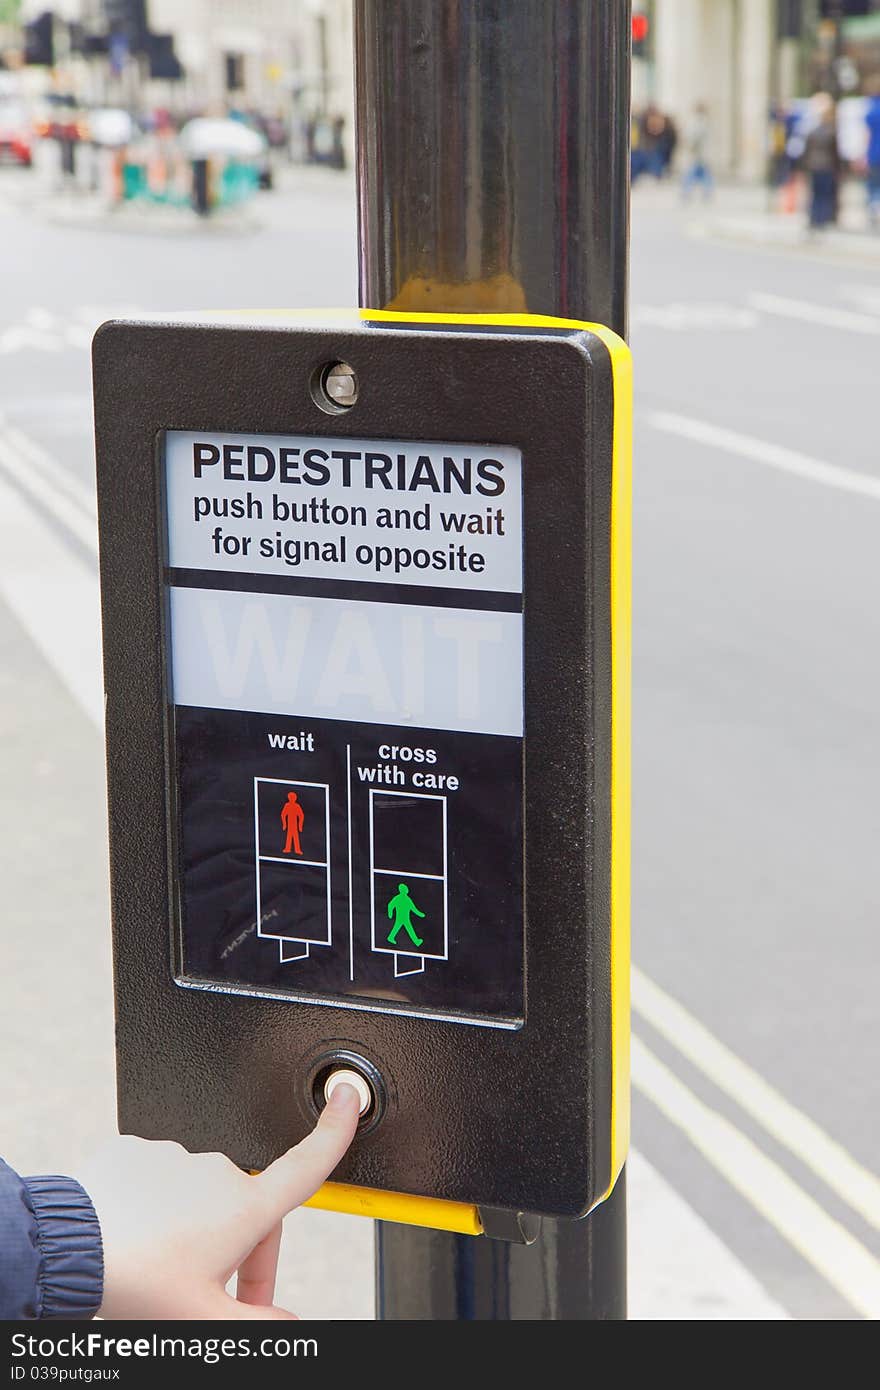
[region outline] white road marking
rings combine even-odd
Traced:
[[[859,305],[862,310],[872,314],[880,315],[880,287],[873,285],[856,284],[840,287],[842,296]]]
[[[14,450],[19,452],[43,474],[46,480],[62,490],[87,518],[91,519],[93,524],[96,513],[95,487],[88,487],[69,469],[61,465],[43,448],[17,427],[4,423],[0,415],[0,442],[5,442]]]
[[[627,1160],[628,1236],[630,1279],[629,1320],[789,1320],[790,1314],[768,1293],[697,1212],[685,1201],[639,1152],[631,1151]]]
[[[95,517],[84,514],[79,505],[50,482],[40,473],[22,466],[22,456],[9,441],[8,430],[5,435],[0,435],[0,471],[30,495],[39,507],[52,514],[93,553],[97,554],[98,543]]]
[[[880,1262],[842,1225],[835,1220],[778,1165],[724,1117],[703,1103],[668,1067],[655,1057],[636,1035],[632,1040],[633,1082],[664,1115],[683,1132],[710,1163],[854,1309],[870,1320],[880,1319]]]
[[[94,332],[86,325],[73,323],[66,326],[64,330],[64,338],[66,345],[79,350],[90,351]]]
[[[81,563],[21,495],[0,475],[0,553],[4,558],[0,570],[0,593],[47,661],[66,684],[76,703],[99,728],[103,722],[103,700],[100,641],[101,623],[97,576]]]
[[[696,330],[739,330],[755,328],[759,321],[759,315],[752,310],[724,303],[684,301],[661,305],[638,304],[633,310],[632,321],[634,326],[646,325],[681,332]]]
[[[729,1096],[773,1137],[823,1180],[829,1188],[876,1229],[880,1229],[880,1181],[838,1143],[718,1039],[686,1009],[634,966],[632,972],[632,1007],[705,1076]]]
[[[762,313],[780,316],[828,327],[869,335],[880,335],[880,318],[858,312],[760,292],[749,294],[748,303],[755,309]]]
[[[49,332],[24,326],[0,330],[0,353],[5,354],[19,353],[26,348],[40,351],[57,352],[61,351],[64,344],[62,337],[55,331]]]
[[[56,331],[61,321],[57,314],[41,306],[33,306],[25,313],[25,321],[28,326],[38,331],[50,332]]]
[[[850,304],[858,304],[859,308],[867,314],[880,314],[880,285],[840,285],[840,291],[842,299],[848,299]]]
[[[109,318],[138,318],[147,316],[135,306],[101,308],[87,305],[72,310],[69,319],[41,306],[34,306],[26,311],[21,322],[0,328],[0,354],[17,354],[29,350],[56,353],[70,347],[80,350],[89,350],[95,329]],[[156,313],[148,316],[160,319],[168,316]]]
[[[757,438],[675,413],[661,411],[648,413],[647,420],[656,429],[725,451],[823,486],[880,500],[880,479],[834,464],[815,459],[798,451],[764,441]]]

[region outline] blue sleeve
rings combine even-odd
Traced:
[[[26,1196],[24,1182],[0,1159],[0,1317],[4,1320],[34,1319],[38,1317],[38,1289],[40,1262],[36,1241],[36,1222]]]
[[[99,1224],[90,1198],[74,1179],[58,1176],[20,1177],[0,1159],[0,1320],[60,1319],[89,1319],[96,1314],[103,1298],[103,1254]]]

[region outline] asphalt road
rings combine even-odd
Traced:
[[[666,192],[639,188],[634,205],[633,336],[637,372],[634,706],[634,1157],[631,1167],[632,1312],[640,1318],[844,1318],[880,1315],[880,1183],[874,1175],[880,1088],[877,1003],[878,692],[880,688],[877,405],[880,261],[810,250],[766,250],[715,239],[702,211],[682,212]],[[22,201],[23,176],[0,179],[0,757],[0,861],[6,893],[0,1004],[2,1142],[9,1160],[25,1168],[68,1167],[113,1124],[112,1043],[97,649],[88,337],[102,318],[137,309],[306,306],[355,302],[353,203],[348,179],[314,173],[262,201],[259,229],[181,232],[56,221],[54,203]],[[371,1317],[367,1223],[304,1212],[293,1219],[281,1286],[292,1307],[312,1316]]]

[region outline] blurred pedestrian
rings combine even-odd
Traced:
[[[868,129],[868,142],[866,156],[866,186],[869,223],[873,229],[880,230],[880,79],[874,78],[869,88],[865,119]]]
[[[658,146],[660,158],[660,178],[670,175],[675,152],[678,142],[678,131],[674,120],[668,114],[662,114]]]
[[[789,113],[784,103],[775,103],[770,107],[768,134],[768,185],[774,189],[781,189],[787,184],[792,172],[792,162],[787,148],[790,134]]]
[[[697,102],[685,130],[685,142],[688,158],[688,163],[682,179],[682,194],[686,199],[697,185],[702,188],[704,199],[708,200],[711,196],[714,186],[714,181],[708,161],[708,149],[710,129],[708,111],[705,103]]]
[[[644,152],[641,147],[642,127],[641,113],[633,108],[630,125],[631,173],[631,182],[635,183],[640,176],[645,170],[645,159]]]
[[[810,196],[809,224],[812,229],[819,229],[834,223],[837,219],[840,165],[836,123],[836,107],[833,99],[828,93],[817,93],[811,101],[815,122],[807,135],[804,156],[804,166],[810,180]]]
[[[651,174],[657,179],[661,178],[664,170],[664,152],[662,141],[664,135],[666,119],[654,103],[649,103],[643,111],[639,122],[638,145],[641,156],[641,171]]]

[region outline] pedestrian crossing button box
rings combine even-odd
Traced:
[[[601,326],[526,317],[436,319],[374,313],[295,324],[282,318],[108,323],[95,336],[94,361],[120,1117],[123,1130],[225,1152],[246,1168],[261,1168],[312,1128],[333,1077],[352,1067],[372,1096],[357,1141],[316,1204],[479,1233],[489,1209],[579,1217],[609,1193],[625,1156],[627,1125],[629,546],[629,358],[623,343]]]

